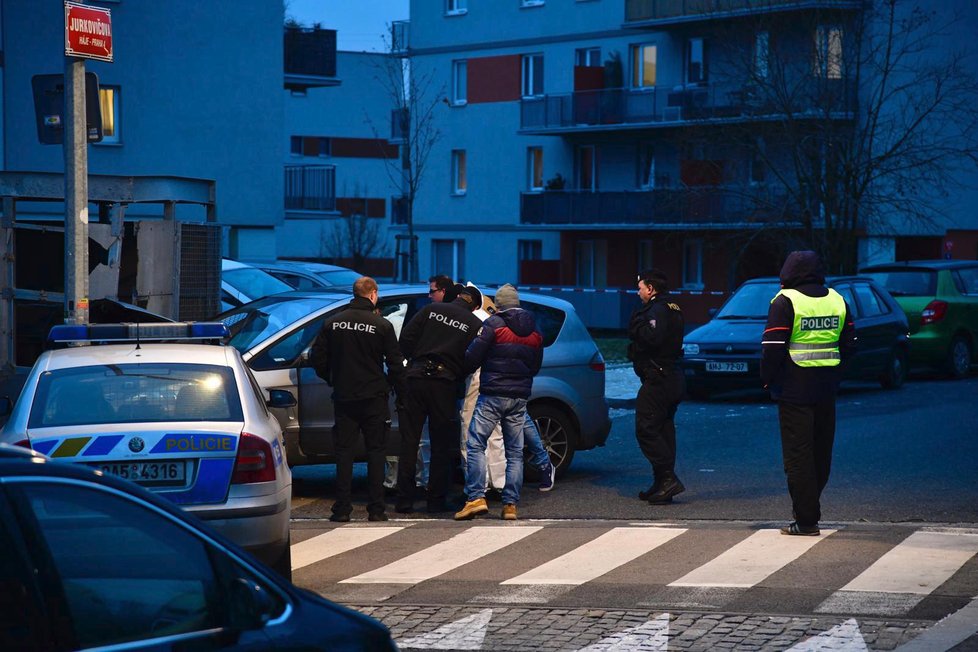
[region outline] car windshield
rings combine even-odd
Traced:
[[[224,314],[221,319],[229,328],[231,337],[228,343],[243,354],[255,345],[325,306],[335,302],[337,298],[328,296],[308,298],[285,297],[279,298],[271,297],[254,302],[233,311]]]
[[[335,270],[316,273],[316,276],[323,280],[324,283],[330,286],[346,286],[352,292],[353,283],[362,276],[353,270]]]
[[[715,318],[720,319],[766,319],[771,301],[780,289],[779,283],[773,282],[751,283],[743,285],[730,297],[717,314]]]
[[[222,280],[251,299],[255,299],[282,292],[294,290],[291,286],[284,282],[257,268],[239,268],[222,272]]]
[[[98,365],[45,371],[41,374],[31,407],[28,428],[139,422],[207,421],[243,421],[242,410],[233,373],[229,368],[215,365],[172,363],[148,363],[144,364]]]
[[[894,296],[932,296],[936,294],[937,272],[933,270],[915,269],[902,269],[900,270],[884,270],[867,272],[862,274],[871,278],[884,287]]]

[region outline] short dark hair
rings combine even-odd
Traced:
[[[643,270],[638,276],[638,280],[643,282],[648,286],[652,287],[658,293],[663,293],[668,292],[669,288],[668,283],[668,279],[665,273],[658,268]]]
[[[429,284],[434,283],[437,289],[448,292],[446,291],[453,287],[454,283],[452,279],[445,274],[431,276],[428,280]]]

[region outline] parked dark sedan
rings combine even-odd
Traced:
[[[750,280],[739,287],[727,300],[710,322],[693,330],[684,337],[684,365],[688,395],[703,399],[713,392],[749,388],[760,388],[761,341],[770,303],[781,287],[777,278],[768,277]],[[887,291],[870,279],[861,277],[834,277],[827,280],[828,285],[838,291],[849,304],[858,337],[857,355],[847,365],[844,378],[878,380],[884,388],[899,388],[905,381],[908,369],[908,324],[904,312]]]
[[[397,650],[387,629],[382,623],[294,586],[190,514],[134,484],[80,465],[56,462],[28,449],[0,444],[0,606],[0,646],[1,650],[152,649],[262,650],[275,649],[332,650]]]

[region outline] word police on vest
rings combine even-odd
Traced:
[[[370,333],[375,333],[376,329],[375,325],[361,323],[342,321],[337,321],[332,324],[333,330],[345,330],[358,331]]]
[[[447,325],[458,329],[464,332],[468,332],[470,326],[460,321],[449,318],[441,314],[433,312],[429,314],[429,318],[439,321]]]
[[[802,317],[800,321],[800,327],[802,331],[821,330],[831,330],[838,329],[840,324],[840,316],[817,316],[815,317]]]

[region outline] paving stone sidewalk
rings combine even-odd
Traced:
[[[551,650],[555,651],[646,650],[679,650],[693,652],[717,650],[782,651],[807,642],[801,649],[844,650],[893,650],[917,637],[935,622],[924,620],[894,620],[840,616],[773,616],[713,613],[526,607],[494,607],[479,624],[474,620],[488,609],[480,605],[446,606],[351,605],[356,609],[386,623],[401,650],[448,649],[511,651]]]

